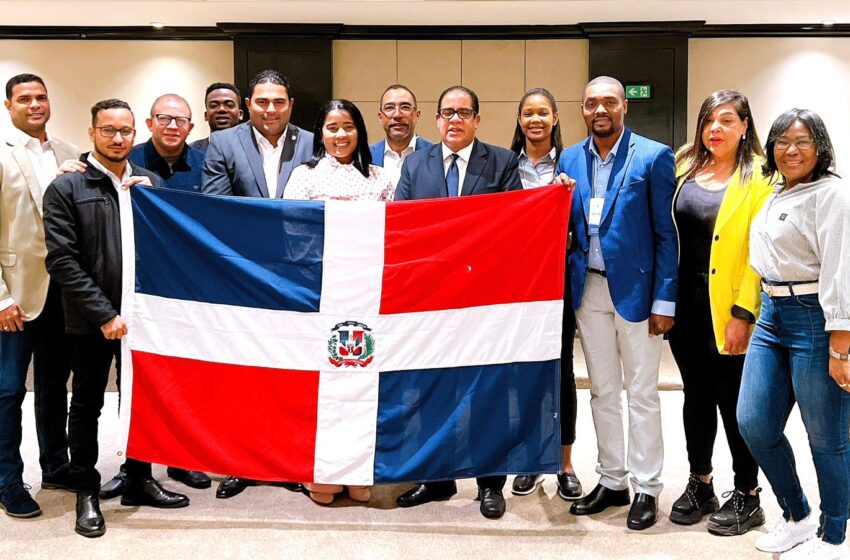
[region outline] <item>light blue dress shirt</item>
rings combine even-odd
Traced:
[[[592,155],[592,189],[593,197],[599,197],[604,199],[607,193],[609,181],[614,162],[623,136],[622,131],[620,137],[614,145],[604,160],[600,156],[594,143],[591,139],[590,146],[590,151]],[[604,270],[606,269],[601,249],[600,239],[598,235],[591,235],[589,241],[588,267],[599,270]]]

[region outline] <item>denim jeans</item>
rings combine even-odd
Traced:
[[[0,332],[0,488],[22,482],[23,462],[20,453],[22,434],[22,404],[26,391],[27,366],[33,361],[36,428],[40,451],[40,464],[43,474],[49,475],[68,467],[69,460],[66,427],[68,406],[66,384],[70,375],[70,365],[59,289],[55,284],[51,284],[43,311],[36,319],[25,323],[23,331],[11,332]]]
[[[848,431],[850,420],[850,394],[842,390],[828,374],[828,352],[829,334],[825,330],[825,319],[816,294],[811,295],[770,298],[763,294],[761,314],[747,352],[737,413],[740,430],[746,442],[770,483],[786,519],[799,520],[809,515],[810,508],[798,478],[792,449],[783,432],[793,405],[797,403],[806,429],[817,476],[821,502],[820,522],[823,541],[838,544],[844,542],[850,499],[850,449]]]

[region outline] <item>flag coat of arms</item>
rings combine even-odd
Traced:
[[[129,331],[122,344],[122,434],[128,457],[172,466],[262,480],[361,485],[390,482],[438,480],[513,473],[556,472],[560,463],[559,384],[566,240],[570,192],[561,187],[453,199],[395,202],[308,202],[208,196],[164,189],[135,187],[122,199],[123,315]]]

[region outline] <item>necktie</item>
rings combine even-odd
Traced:
[[[448,189],[448,197],[457,197],[459,193],[459,171],[457,163],[458,154],[454,153],[451,155],[452,161],[448,169],[446,176],[446,181]]]

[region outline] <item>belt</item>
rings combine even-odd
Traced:
[[[768,283],[762,280],[761,285],[762,291],[770,297],[783,297],[807,295],[818,293],[819,284],[817,281],[805,282],[800,282]]]
[[[597,269],[593,268],[587,268],[587,272],[601,276],[607,278],[607,272],[604,270]]]

